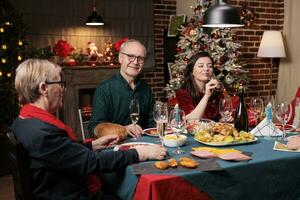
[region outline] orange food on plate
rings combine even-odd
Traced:
[[[175,158],[172,158],[168,160],[168,165],[173,168],[175,168],[179,165],[178,164]]]
[[[168,168],[169,166],[168,162],[164,161],[158,161],[154,163],[154,166],[158,169],[159,169],[163,170]]]
[[[179,164],[182,166],[189,168],[194,168],[198,167],[199,163],[196,161],[190,158],[186,157],[181,157],[179,161]]]

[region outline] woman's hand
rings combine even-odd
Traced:
[[[219,86],[219,83],[217,79],[211,79],[210,81],[206,83],[205,88],[205,95],[209,96],[210,97],[215,89],[215,88]]]
[[[167,149],[159,145],[147,145],[145,146],[140,146],[134,147],[137,151],[139,155],[139,161],[152,160],[162,160],[167,154]]]
[[[139,125],[135,124],[132,124],[125,126],[127,132],[130,136],[138,138],[136,137],[140,137],[143,131],[143,130]]]
[[[93,141],[92,140],[92,144],[93,150],[99,150],[109,147],[118,143],[119,139],[118,135],[105,135],[107,136],[103,136]]]

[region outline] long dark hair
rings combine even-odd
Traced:
[[[186,67],[184,74],[185,79],[184,81],[183,88],[187,89],[194,102],[199,102],[201,98],[199,89],[196,84],[194,79],[193,72],[194,67],[196,62],[199,58],[205,57],[209,57],[210,58],[212,62],[212,67],[214,64],[213,60],[209,53],[205,51],[202,51],[192,56],[189,60]]]

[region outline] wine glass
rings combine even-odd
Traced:
[[[176,150],[172,153],[179,154],[180,154],[184,152],[180,147],[179,144],[180,134],[183,133],[186,126],[186,122],[185,115],[184,111],[175,106],[175,108],[174,109],[170,111],[169,120],[169,124],[172,129],[172,131],[174,131],[176,135]]]
[[[219,112],[221,115],[223,120],[224,118],[225,122],[229,122],[233,111],[233,106],[231,98],[228,96],[226,96],[220,100],[219,105]]]
[[[218,83],[214,90],[219,92],[223,90],[224,88],[224,87],[221,81],[213,74],[211,77],[211,79],[215,79],[219,82]]]
[[[129,108],[130,112],[130,116],[131,120],[135,127],[139,119],[140,108],[138,99],[132,99],[130,102]],[[135,137],[134,139],[136,139]]]
[[[286,136],[285,127],[286,123],[290,120],[292,111],[292,107],[291,104],[287,103],[288,102],[284,102],[277,104],[277,105],[275,109],[276,117],[282,124],[282,128],[283,134],[281,139],[283,143],[284,142],[286,141]]]
[[[251,97],[250,103],[250,107],[251,109],[254,113],[255,123],[255,127],[258,123],[259,118],[264,111],[264,103],[262,98],[258,97],[253,97],[252,99]]]
[[[165,136],[166,126],[168,122],[168,108],[166,103],[160,102],[156,102],[153,109],[153,115],[155,122],[156,120],[157,130],[160,140],[162,147],[163,145],[163,137]]]

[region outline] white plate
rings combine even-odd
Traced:
[[[145,129],[143,130],[143,134],[153,137],[157,137],[160,135],[158,135],[156,130],[158,129],[154,128],[147,128],[149,129]],[[172,130],[171,129],[167,129],[166,132],[166,134],[168,134],[172,133]],[[151,132],[155,131],[155,133],[151,133]]]
[[[135,146],[139,146],[142,145],[140,146],[147,145],[155,145],[154,143],[142,142],[127,142],[129,143],[125,143],[115,146],[113,150],[116,151],[117,151],[122,148],[125,147],[123,148],[127,148],[129,149]]]
[[[198,140],[195,138],[193,139],[199,142],[200,143],[210,146],[228,146],[239,145],[252,143],[257,141],[259,139],[256,137],[253,139],[255,140],[247,141],[234,142],[228,143],[213,143],[205,142]]]
[[[281,144],[279,142],[275,141],[274,145],[273,150],[281,151],[292,152],[298,152],[299,154],[300,150],[293,150],[287,149],[287,148],[283,143],[283,147],[278,146]]]

